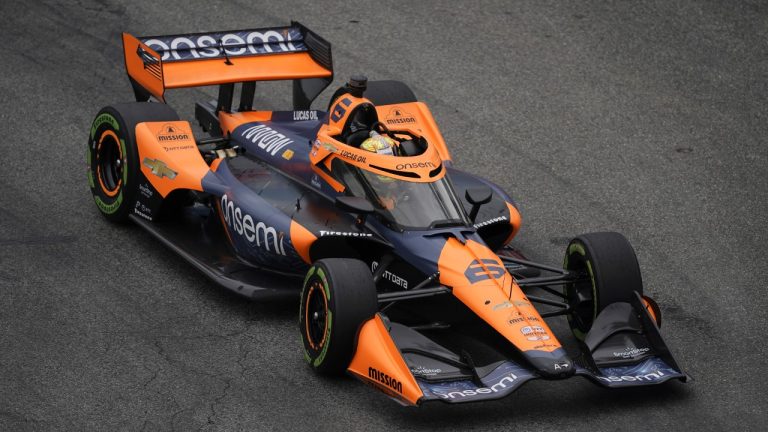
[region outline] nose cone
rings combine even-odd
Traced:
[[[573,362],[563,349],[558,349],[552,352],[533,351],[523,352],[528,361],[543,379],[563,379],[571,377],[575,372],[575,368]]]

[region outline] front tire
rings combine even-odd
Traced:
[[[125,222],[134,207],[139,188],[140,168],[135,133],[136,124],[143,122],[168,121],[176,121],[180,119],[172,108],[162,103],[137,102],[108,106],[99,111],[92,124],[87,148],[88,182],[95,202],[101,213],[109,220],[115,222]]]
[[[300,304],[299,327],[304,348],[305,359],[314,370],[323,375],[338,375],[343,373],[351,361],[355,351],[358,331],[361,325],[374,316],[378,309],[376,290],[372,275],[367,265],[360,260],[340,258],[330,258],[317,261],[308,271],[302,291]]]
[[[600,232],[581,235],[571,240],[567,248],[564,260],[564,268],[569,271],[583,274],[588,277],[584,281],[565,284],[565,294],[572,311],[568,316],[570,326],[576,338],[583,340],[599,313],[610,304],[618,302],[631,302],[636,290],[642,297],[643,287],[639,265],[634,250],[627,239],[621,234],[613,232]]]

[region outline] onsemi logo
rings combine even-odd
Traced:
[[[402,394],[402,383],[386,374],[374,368],[370,367],[369,366],[368,371],[369,378],[370,378]]]
[[[608,377],[598,376],[597,378],[603,381],[608,382],[624,382],[647,381],[656,381],[660,379],[666,375],[660,370],[656,370],[656,371],[645,374],[632,375],[614,376],[606,376]]]
[[[399,164],[396,167],[397,170],[402,170],[422,168],[435,168],[435,165],[431,162],[417,162],[413,163],[409,163]]]
[[[292,41],[301,37],[299,33],[294,34],[289,30],[282,33],[275,30],[223,33],[213,33],[202,35],[191,35],[171,37],[160,37],[141,40],[144,44],[161,54],[162,61],[175,60],[186,60],[200,58],[213,58],[225,56],[236,56],[304,50],[305,46],[300,40]]]
[[[223,195],[220,202],[222,211],[224,212],[224,219],[228,226],[240,235],[244,236],[246,240],[270,252],[285,256],[286,255],[283,242],[283,236],[279,235],[274,227],[267,226],[264,222],[255,223],[251,215],[245,214],[241,209],[228,199],[227,195]]]
[[[505,269],[495,260],[491,259],[484,259],[480,260],[473,260],[465,271],[464,275],[472,284],[487,279],[496,279],[500,277],[505,273]]]
[[[461,398],[480,395],[498,393],[496,392],[502,391],[508,387],[508,385],[512,385],[518,377],[515,374],[511,373],[502,378],[499,382],[489,387],[484,387],[468,390],[448,392],[449,393],[435,393],[440,397],[444,399],[450,399]]]
[[[263,125],[259,125],[250,127],[243,131],[241,135],[269,153],[273,156],[287,145],[293,143],[291,139],[267,126]]]

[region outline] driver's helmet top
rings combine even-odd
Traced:
[[[369,131],[369,138],[365,139],[360,145],[360,149],[379,154],[384,155],[394,156],[396,152],[396,141],[391,137],[380,134],[374,130]],[[377,175],[376,177],[383,183],[390,183],[395,181],[395,179],[387,176]]]

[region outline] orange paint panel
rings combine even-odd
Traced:
[[[164,85],[161,58],[159,54],[133,36],[127,33],[122,33],[125,64],[128,75],[131,77],[154,96],[164,102]],[[156,60],[155,66],[145,67],[144,63],[137,53],[140,47],[146,55]]]
[[[404,130],[425,138],[432,148],[434,147],[442,160],[451,160],[451,156],[443,137],[427,105],[421,102],[406,103],[378,106],[377,109],[379,120],[392,130]]]
[[[399,350],[392,340],[379,314],[363,324],[359,333],[357,349],[350,365],[348,371],[364,381],[369,383],[391,396],[410,404],[416,405],[423,396],[422,392],[415,379],[412,375]]]
[[[263,55],[247,57],[235,57],[230,59],[231,65],[226,64],[224,59],[214,59],[167,62],[162,64],[165,85],[167,89],[251,81],[278,80],[291,80],[318,77],[331,77],[333,73],[316,63],[307,52],[294,53]]]
[[[211,163],[210,168],[211,171],[216,172],[221,163],[224,159],[223,158],[219,158],[217,159],[216,159]]]
[[[171,192],[176,189],[185,189],[202,191],[202,179],[210,170],[201,155],[196,145],[189,123],[185,121],[175,121],[171,122],[151,122],[139,123],[136,127],[136,135],[141,171],[164,198]]]
[[[219,119],[221,128],[225,135],[230,134],[239,126],[246,123],[259,121],[260,122],[270,121],[272,116],[272,111],[257,111],[239,112],[227,113],[223,111],[219,111]]]
[[[486,245],[470,240],[463,244],[454,238],[449,238],[441,253],[438,263],[441,283],[452,288],[452,294],[519,349],[523,351],[538,350],[550,352],[562,346],[543,319],[504,267],[502,262]]]
[[[317,237],[304,227],[295,221],[291,219],[290,232],[290,240],[294,248],[306,263],[311,264],[311,261],[309,251],[311,246],[317,238]]]
[[[521,216],[518,210],[511,204],[507,202],[506,204],[509,212],[510,213],[509,222],[513,229],[512,231],[504,243],[505,245],[509,243],[516,235],[518,233],[521,226],[522,220]]]
[[[442,169],[430,178],[430,173],[442,165],[440,155],[434,147],[428,147],[426,151],[420,155],[410,157],[386,155],[371,152],[355,147],[350,146],[335,139],[329,135],[327,130],[321,129],[310,154],[310,161],[315,165],[322,162],[329,163],[328,157],[337,157],[347,163],[381,175],[411,182],[433,182],[445,176],[446,169]],[[419,178],[400,175],[396,172],[404,172],[415,173]]]

